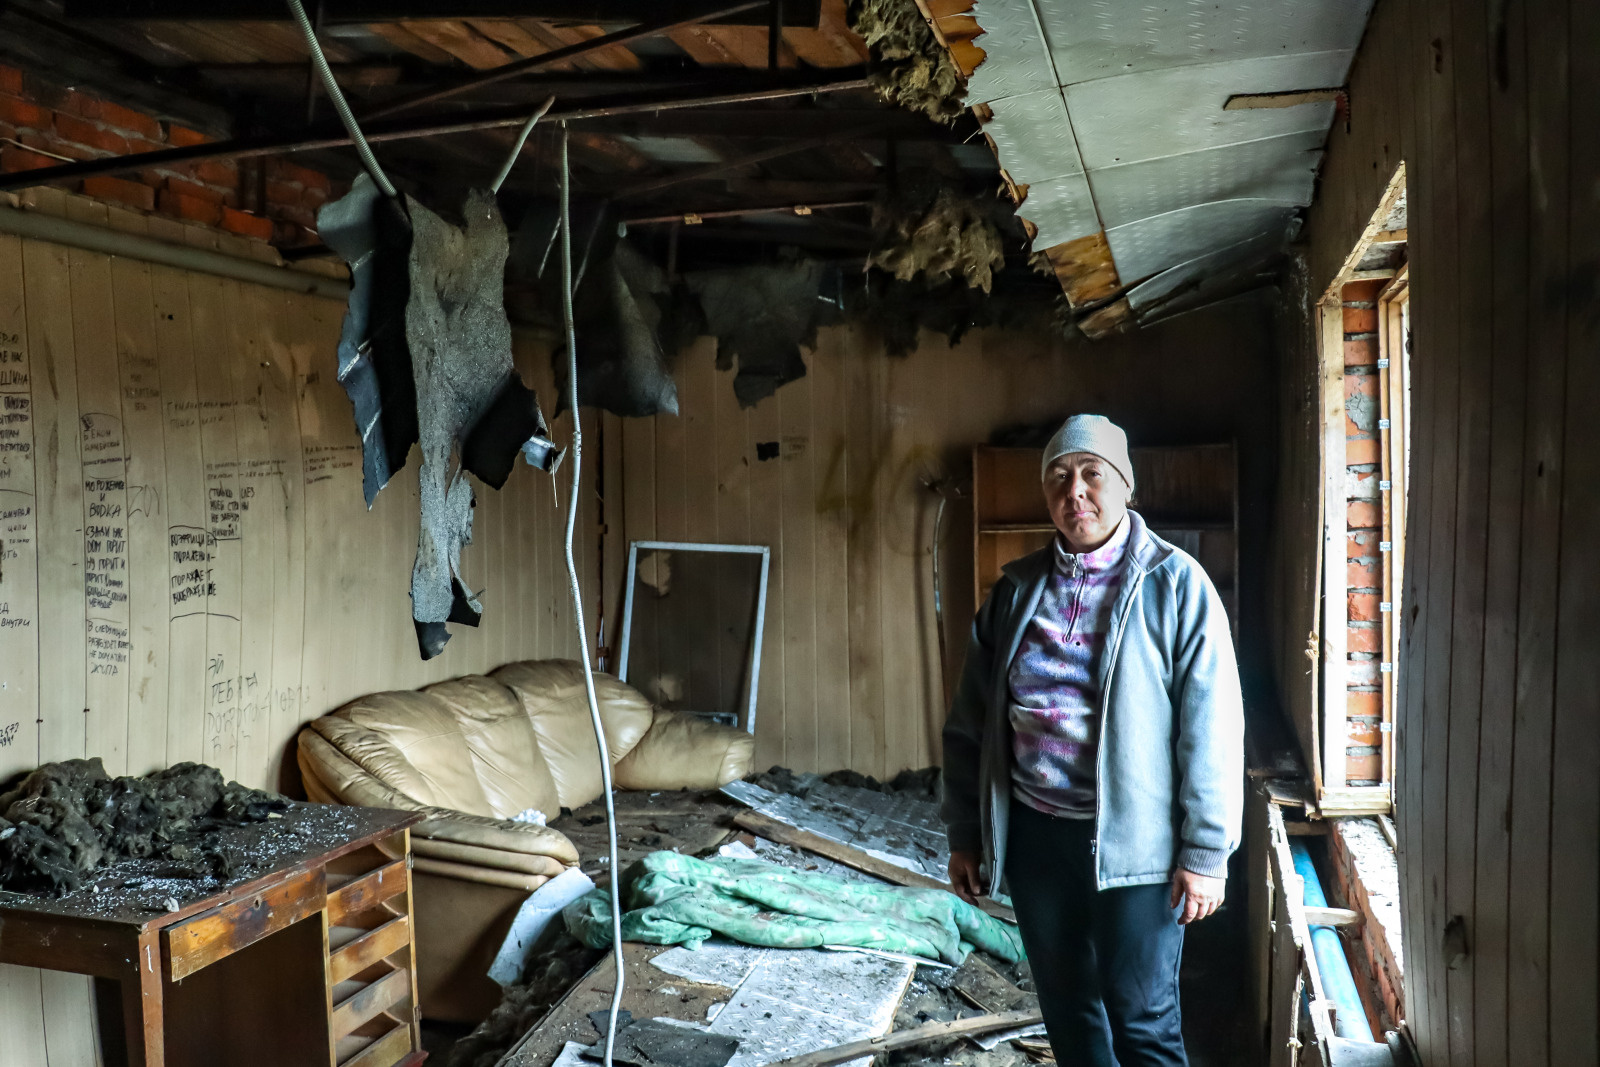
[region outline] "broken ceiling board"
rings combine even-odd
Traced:
[[[1311,130],[1326,131],[1333,119],[1334,104],[1322,103],[1287,109],[1227,111],[1222,107],[1230,94],[1245,91],[1262,91],[1300,84],[1341,84],[1353,54],[1347,50],[1235,60],[1203,65],[1148,71],[1066,86],[1064,95],[1075,126],[1084,163],[1090,170]]]
[[[1122,298],[1078,320],[1078,325],[1082,333],[1090,339],[1100,339],[1119,332],[1132,323],[1134,316],[1131,306],[1126,298]]]
[[[1359,43],[1373,0],[1308,3],[1298,0],[1231,0],[1223,5],[1210,0],[1039,0],[1037,4],[1041,26],[1057,71],[1065,84],[1126,74],[1247,57],[1283,56],[1318,49],[1354,50]],[[976,13],[985,26],[984,14],[992,4],[980,1]],[[1301,84],[1297,82],[1269,87],[1275,90]],[[1320,84],[1340,85],[1343,79]]]
[[[1250,237],[1269,232],[1285,233],[1295,213],[1293,206],[1270,201],[1230,200],[1201,204],[1141,220],[1108,230],[1107,238],[1120,273],[1125,281],[1148,278],[1177,265],[1237,242],[1241,236]]]
[[[1082,172],[1027,184],[1026,196],[1016,212],[1035,226],[1035,245],[1048,247],[1095,235],[1100,232],[1100,223],[1087,177]]]
[[[1186,288],[1202,288],[1207,280],[1225,277],[1236,267],[1245,265],[1255,258],[1269,256],[1282,247],[1283,233],[1273,230],[1179,264],[1132,288],[1127,295],[1134,311],[1142,313],[1147,309],[1163,304],[1176,293]]]
[[[1081,174],[1084,168],[1067,114],[1067,109],[1060,90],[1053,87],[993,102],[990,106],[992,117],[983,125],[984,132],[990,137],[1013,180],[1021,184],[1028,184],[1068,174]]]
[[[1322,130],[1310,130],[1096,170],[1089,178],[1095,204],[1106,227],[1113,227],[1209,201],[1249,199],[1304,205],[1311,199],[1325,135]]]
[[[1121,284],[1104,232],[1098,232],[1087,236],[1045,248],[1044,253],[1071,305],[1076,308],[1107,299],[1119,290]]]

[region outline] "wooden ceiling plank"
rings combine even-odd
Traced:
[[[1104,231],[1062,243],[1043,250],[1045,256],[1073,308],[1081,308],[1109,298],[1119,291],[1121,284]]]
[[[398,23],[390,22],[374,22],[364,26],[368,31],[402,51],[418,57],[430,63],[456,66],[456,58],[445,50],[424,40]]]
[[[639,57],[623,45],[590,53],[583,58],[592,70],[629,71],[640,69],[643,64]],[[607,32],[598,26],[550,26],[549,31],[563,45],[579,44],[605,36]]]
[[[503,19],[494,20],[482,19],[465,20],[474,30],[521,57],[526,58],[544,54],[551,50],[549,46],[531,33],[515,20]],[[564,65],[553,65],[551,69],[558,69]]]
[[[450,20],[418,20],[400,22],[401,26],[425,41],[441,49],[477,70],[490,70],[509,62],[511,57],[505,49],[476,31],[465,22]]]

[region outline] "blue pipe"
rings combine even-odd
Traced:
[[[1311,925],[1309,933],[1325,991],[1334,1003],[1336,1010],[1335,1030],[1337,1035],[1346,1039],[1370,1042],[1374,1040],[1341,938],[1334,927],[1326,925]],[[1328,907],[1327,901],[1309,850],[1303,838],[1291,837],[1290,844],[1295,870],[1302,877],[1304,885],[1304,907]]]

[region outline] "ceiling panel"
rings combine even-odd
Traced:
[[[1235,59],[1335,50],[1353,51],[1358,44],[1371,7],[1371,0],[1308,3],[1304,0],[1164,0],[1038,0],[1037,11],[1062,85],[1117,75]]]
[[[1162,304],[1172,295],[1182,290],[1203,288],[1209,278],[1217,278],[1275,252],[1282,241],[1282,234],[1275,231],[1255,236],[1172,267],[1130,290],[1128,294],[1129,303],[1137,313]]]
[[[985,124],[984,130],[995,143],[998,155],[1013,181],[1023,184],[1031,184],[1070,174],[1082,174],[1083,169],[1064,101],[1058,88],[1052,87],[1041,91],[996,101],[992,104],[993,120]]]
[[[1133,222],[1105,231],[1119,273],[1125,285],[1246,239],[1268,234],[1283,235],[1295,214],[1295,208],[1271,201],[1235,200],[1207,203]]]
[[[1039,229],[1032,246],[1037,249],[1048,248],[1061,243],[1097,233],[1101,226],[1086,177],[1081,173],[1030,184],[1026,198],[1017,211],[1018,215],[1033,223]]]
[[[1211,201],[1238,199],[1270,200],[1293,205],[1309,204],[1325,138],[1323,130],[1312,130],[1096,170],[1088,179],[1104,226],[1115,227],[1144,218]]]
[[[1237,94],[1269,93],[1342,84],[1352,53],[1341,51],[1239,60],[1145,72],[1067,86],[1065,94],[1085,166],[1090,170],[1295,133],[1328,129],[1335,105],[1325,102],[1271,109],[1223,110],[1228,97]]]

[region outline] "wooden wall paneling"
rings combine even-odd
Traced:
[[[237,401],[231,355],[234,338],[226,281],[212,276],[192,275],[188,278],[195,359],[196,393],[205,493],[204,519],[210,558],[206,602],[206,635],[204,761],[217,766],[228,779],[238,777],[239,742],[237,681],[241,669],[242,557],[238,434],[235,426]]]
[[[1593,769],[1600,764],[1600,712],[1591,650],[1600,628],[1595,590],[1600,587],[1600,510],[1594,488],[1600,481],[1600,382],[1596,366],[1600,343],[1600,293],[1596,265],[1600,258],[1600,208],[1594,195],[1600,168],[1593,132],[1600,121],[1600,63],[1591,44],[1600,38],[1600,19],[1590,3],[1569,2],[1569,129],[1573,131],[1568,162],[1568,265],[1564,463],[1562,486],[1561,579],[1557,613],[1562,629],[1557,644],[1552,808],[1558,814],[1561,846],[1552,853],[1550,894],[1552,1063],[1565,1067],[1600,1061],[1595,1005],[1600,1001],[1600,905],[1593,882],[1600,865],[1600,791]]]
[[[821,360],[815,351],[808,354],[808,376],[780,388],[774,397],[779,409],[779,461],[782,552],[775,560],[781,592],[781,637],[783,649],[783,741],[780,762],[786,766],[818,766],[818,680],[817,663],[819,632],[816,613],[818,580],[817,532],[818,524],[816,465],[822,449],[813,427],[814,393]]]
[[[734,370],[717,371],[710,399],[715,419],[715,447],[708,459],[715,489],[715,541],[719,543],[750,544],[750,470],[754,449],[750,439],[747,411],[741,407],[733,389]],[[751,585],[745,580],[752,570],[753,558],[738,556],[717,556],[711,570],[715,575],[714,596],[719,667],[714,709],[737,712],[742,716],[748,685],[749,636],[752,632]]]
[[[165,490],[163,498],[166,595],[161,599],[167,619],[168,670],[165,754],[168,763],[203,760],[205,719],[209,690],[206,679],[206,591],[211,552],[206,520],[206,501],[191,307],[187,274],[171,267],[152,266],[150,270],[161,397],[162,445],[165,458]],[[182,240],[182,226],[170,220],[150,218],[150,236],[165,240]]]
[[[783,626],[785,541],[782,483],[783,477],[781,403],[777,394],[760,400],[746,415],[749,429],[749,534],[750,542],[770,546],[767,602],[763,622],[763,641],[757,697],[756,767],[760,769],[783,764],[787,725],[785,698],[785,654],[787,643]],[[758,447],[767,444],[770,458],[760,458]]]
[[[853,753],[852,660],[848,554],[852,516],[848,497],[847,412],[851,402],[841,332],[831,332],[813,353],[808,377],[812,379],[812,436],[814,495],[811,506],[815,514],[815,588],[814,611],[816,630],[815,692],[817,727],[815,766],[821,769],[850,767]]]
[[[880,775],[886,760],[884,662],[885,651],[882,641],[882,598],[885,579],[880,556],[884,481],[888,442],[884,406],[884,360],[861,357],[856,327],[847,327],[842,336],[843,377],[846,396],[844,483],[844,507],[848,517],[847,548],[850,714],[850,746],[847,766]]]
[[[703,338],[694,346],[687,361],[680,411],[684,413],[684,539],[701,543],[717,540],[717,451],[715,390],[729,386],[724,377],[718,374],[712,355],[716,342]],[[697,710],[715,710],[722,673],[722,646],[716,638],[717,602],[715,587],[701,576],[711,570],[704,560],[675,559],[673,566],[673,598],[683,597],[685,617],[706,620],[706,625],[685,637],[695,640],[680,658],[666,655],[667,643],[663,644],[663,668],[670,670],[673,664],[682,663],[685,669],[684,706]]]
[[[269,434],[269,453],[278,474],[268,483],[269,496],[257,508],[272,511],[276,539],[273,543],[273,580],[272,683],[268,696],[267,733],[271,747],[263,777],[269,788],[284,790],[297,782],[295,739],[302,721],[302,694],[305,615],[306,542],[305,477],[298,411],[297,346],[326,345],[337,342],[316,332],[318,321],[303,304],[329,305],[328,300],[260,291],[264,348],[260,380]]]
[[[6,684],[0,688],[0,780],[36,765],[39,757],[39,634],[37,606],[39,537],[35,522],[36,517],[34,468],[37,442],[30,380],[42,369],[42,360],[35,360],[30,343],[25,296],[22,239],[6,236],[0,238],[0,662],[7,663]]]
[[[1526,54],[1508,53],[1511,68],[1525,65],[1529,130],[1528,268],[1525,295],[1530,312],[1525,343],[1529,354],[1526,437],[1520,470],[1524,481],[1521,517],[1523,556],[1520,567],[1515,666],[1516,688],[1511,794],[1510,865],[1513,872],[1508,900],[1508,985],[1517,992],[1508,1003],[1507,1043],[1527,1063],[1548,1063],[1553,1059],[1552,1004],[1554,942],[1569,933],[1551,919],[1552,859],[1568,839],[1555,833],[1566,821],[1552,809],[1559,591],[1564,581],[1561,520],[1565,469],[1563,458],[1569,353],[1563,303],[1551,301],[1552,294],[1563,292],[1568,268],[1569,62],[1569,15],[1557,4],[1541,4],[1528,11]]]
[[[28,328],[22,239],[0,235],[0,543],[0,661],[6,664],[6,683],[0,690],[0,779],[36,766],[40,749],[39,716],[38,535],[36,527],[34,464],[37,440],[33,420],[31,378],[44,372],[43,359],[35,359]],[[43,993],[39,970],[0,964],[0,1064],[46,1063]]]
[[[75,363],[78,387],[80,453],[83,511],[78,524],[83,587],[85,644],[84,675],[84,753],[100,756],[111,775],[127,771],[129,653],[127,456],[131,442],[125,437],[121,407],[111,260],[103,255],[75,251],[69,254]],[[69,218],[104,227],[109,223],[105,206],[74,198],[69,204]]]
[[[33,389],[35,509],[38,546],[39,754],[40,762],[84,756],[85,659],[86,651],[82,566],[83,499],[77,395],[77,377],[73,347],[72,292],[67,250],[35,241],[23,242],[25,292],[35,294],[27,306]]]
[[[1474,1011],[1479,932],[1476,917],[1475,855],[1478,835],[1479,763],[1486,738],[1479,733],[1484,675],[1486,553],[1489,522],[1511,519],[1514,509],[1491,515],[1489,507],[1491,331],[1483,325],[1455,331],[1454,344],[1438,354],[1456,364],[1458,379],[1454,575],[1447,797],[1448,825],[1445,920],[1465,923],[1471,948],[1464,959],[1451,962],[1446,971],[1450,1062],[1472,1067],[1476,1062]],[[1491,269],[1497,243],[1491,216],[1491,178],[1488,112],[1487,14],[1483,0],[1453,0],[1451,18],[1453,57],[1456,165],[1468,179],[1456,181],[1456,217],[1452,239],[1473,252],[1462,256],[1449,299],[1460,307],[1477,307],[1490,323],[1497,314]]]
[[[238,459],[236,468],[240,573],[239,662],[234,674],[240,781],[257,788],[268,784],[266,773],[273,758],[273,739],[268,736],[272,687],[275,557],[284,537],[282,509],[273,507],[273,497],[282,495],[283,470],[272,458],[263,372],[268,350],[262,339],[271,324],[263,319],[258,287],[229,282],[224,288],[224,302],[233,336],[229,351],[235,398],[235,428]]]
[[[1524,457],[1528,364],[1525,342],[1529,329],[1525,284],[1528,276],[1529,190],[1526,42],[1522,10],[1505,8],[1493,32],[1506,57],[1498,76],[1486,50],[1481,67],[1490,142],[1487,170],[1493,186],[1483,224],[1493,232],[1487,297],[1493,315],[1488,347],[1489,431],[1485,612],[1474,884],[1474,1045],[1479,1067],[1506,1067],[1515,1062],[1508,1039],[1512,997],[1509,984],[1511,867],[1510,861],[1518,647],[1519,585],[1523,564]]]
[[[159,353],[150,265],[118,257],[111,264],[121,416],[126,442],[126,474],[129,652],[125,683],[128,694],[128,773],[139,774],[166,766],[169,663],[168,560],[166,518],[163,507],[166,473]],[[107,222],[114,230],[147,235],[147,217],[134,211],[112,208]]]
[[[687,487],[691,469],[699,470],[694,451],[688,447],[690,405],[699,392],[691,388],[692,367],[700,355],[697,345],[680,353],[674,371],[679,407],[678,416],[655,416],[656,506],[656,537],[664,541],[691,540],[688,518]],[[659,672],[662,687],[659,699],[674,706],[693,707],[689,678],[681,667],[694,652],[685,634],[675,627],[661,627],[652,640],[650,633],[636,635],[655,655],[655,671]]]
[[[609,550],[614,546],[617,559],[614,591],[607,603],[608,636],[614,655],[611,671],[617,673],[622,636],[623,606],[630,541],[656,539],[657,477],[656,437],[658,424],[678,417],[670,414],[648,418],[629,418],[617,420],[617,435],[607,439],[608,452],[617,454],[620,472],[615,488],[608,488],[608,504],[614,494],[619,505],[617,522],[606,525],[605,542]],[[636,643],[633,648],[649,648],[654,657],[656,637],[652,630],[647,641],[637,630],[630,639]]]
[[[923,506],[927,493],[921,483],[930,471],[931,396],[923,386],[937,386],[924,351],[904,357],[878,360],[885,385],[880,411],[886,435],[877,495],[880,524],[877,567],[881,576],[879,645],[882,651],[884,760],[881,773],[891,777],[928,749],[928,710],[938,699],[930,696],[929,634],[933,625],[927,585],[925,547],[931,534],[931,510]]]

